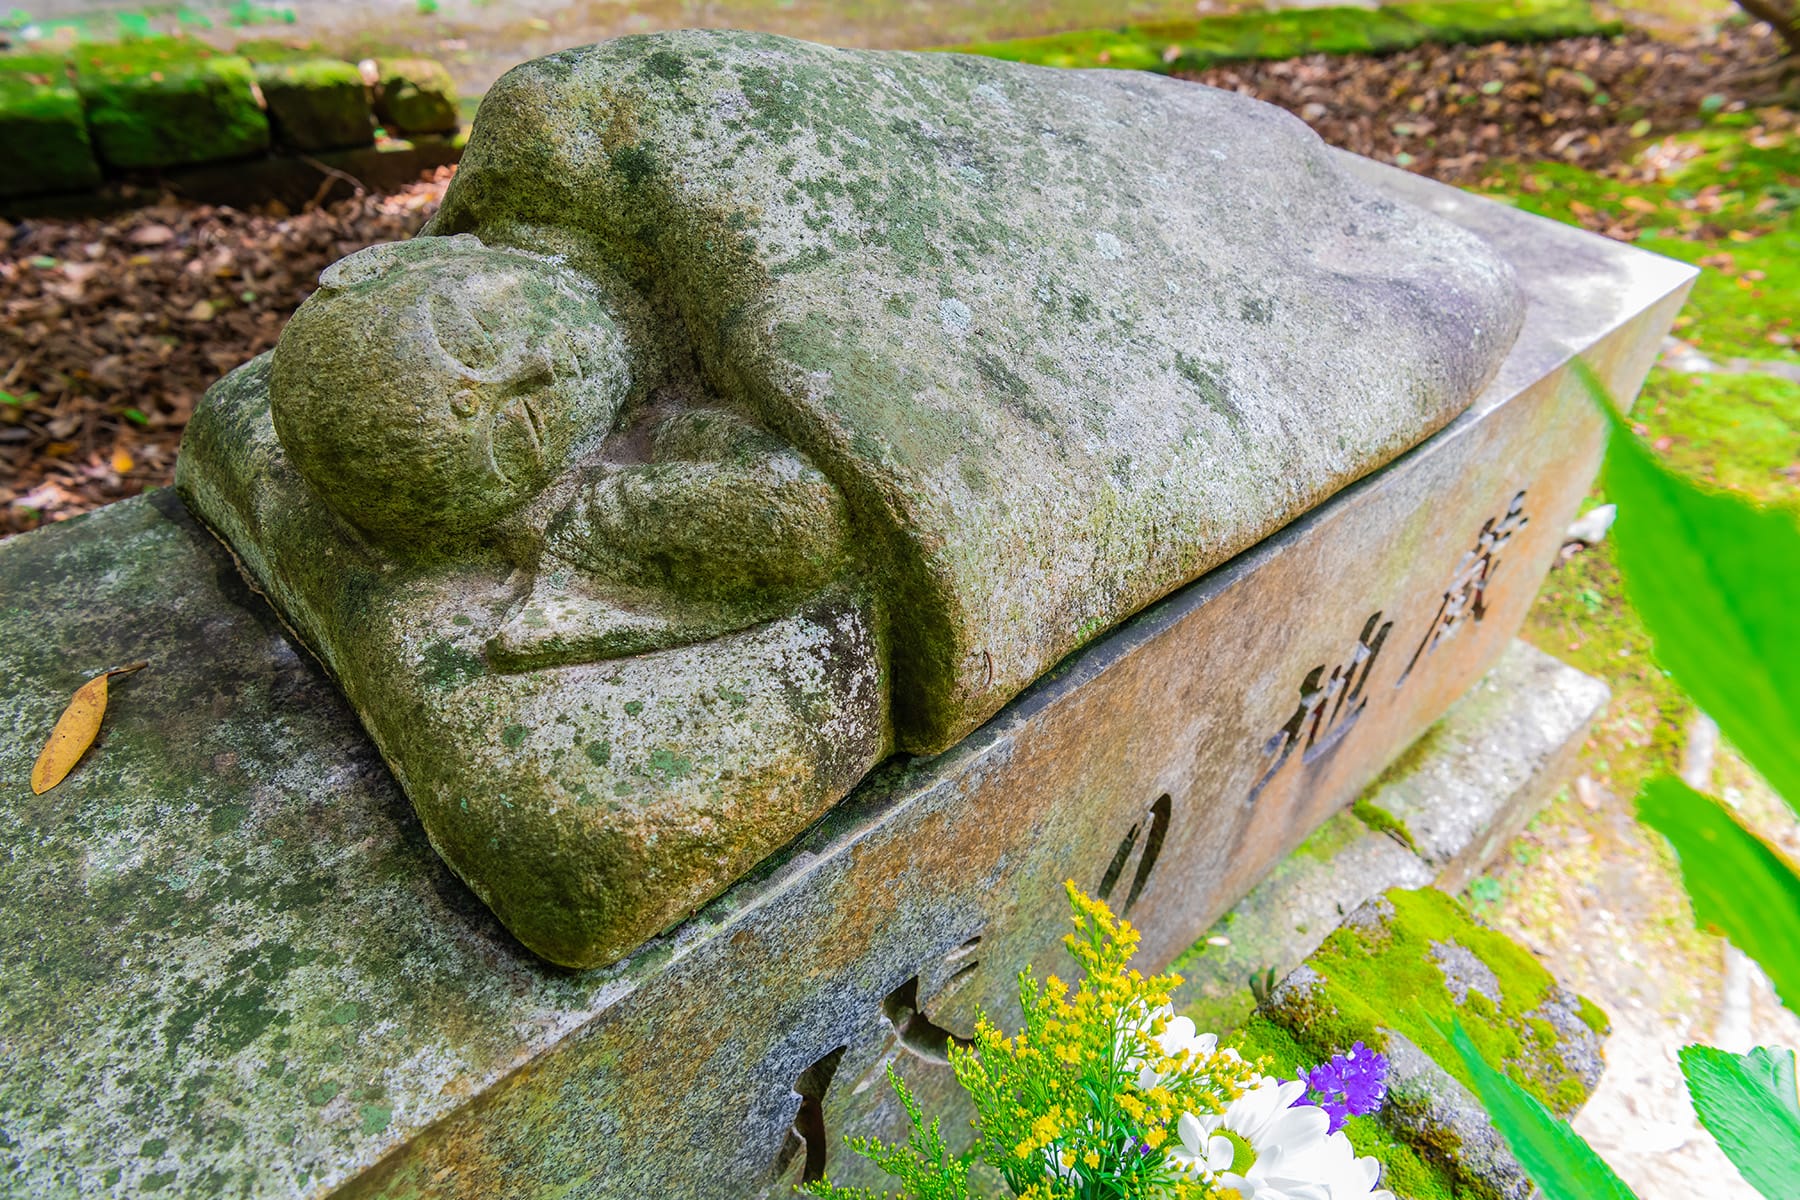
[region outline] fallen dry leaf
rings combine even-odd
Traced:
[[[142,669],[148,662],[138,662],[127,666],[110,669],[91,679],[78,690],[56,724],[35,763],[31,775],[33,794],[42,794],[62,781],[93,742],[100,728],[107,704],[109,678]]]

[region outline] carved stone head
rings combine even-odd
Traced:
[[[333,510],[381,544],[441,544],[482,530],[518,508],[610,430],[629,387],[629,370],[619,330],[588,283],[552,261],[520,251],[487,247],[472,234],[379,245],[351,255],[324,272],[319,291],[300,308],[277,343],[269,397],[276,431],[292,463]]]

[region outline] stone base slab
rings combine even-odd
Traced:
[[[1357,164],[1394,193],[1437,208],[1490,236],[1517,267],[1531,299],[1525,334],[1471,411],[1407,455],[1067,660],[965,741],[936,759],[891,761],[805,834],[726,893],[616,967],[576,975],[526,954],[444,867],[336,690],[168,492],[0,543],[0,812],[0,1193],[31,1196],[742,1197],[842,1163],[841,1134],[898,1132],[881,1066],[896,1061],[939,1108],[943,1050],[984,1009],[1004,1026],[1016,1025],[1018,972],[1064,970],[1065,879],[1104,897],[1143,930],[1142,966],[1168,964],[1323,822],[1342,809],[1504,654],[1594,472],[1603,426],[1567,369],[1579,354],[1622,396],[1633,396],[1693,273],[1689,268],[1369,164]],[[38,747],[75,687],[98,670],[141,658],[152,666],[118,683],[100,742],[66,782],[36,798],[25,783]]]

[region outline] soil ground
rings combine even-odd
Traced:
[[[1800,133],[1793,112],[1748,107],[1730,81],[1774,55],[1768,34],[1738,29],[1710,37],[1583,39],[1534,47],[1427,49],[1379,59],[1314,58],[1213,69],[1202,78],[1289,106],[1335,142],[1706,268],[1634,412],[1638,433],[1677,468],[1772,504],[1800,504]],[[1525,940],[1562,978],[1600,1002],[1616,1022],[1605,1083],[1576,1124],[1645,1200],[1752,1196],[1691,1117],[1674,1058],[1684,1041],[1800,1046],[1800,1021],[1781,1009],[1757,973],[1733,962],[1720,939],[1696,931],[1667,848],[1636,825],[1632,800],[1645,778],[1679,768],[1695,713],[1658,668],[1604,543],[1566,559],[1545,583],[1524,635],[1540,647],[1609,682],[1615,699],[1588,739],[1578,784],[1556,799],[1466,897],[1490,921]],[[359,245],[410,233],[441,196],[442,177],[390,197],[361,197],[321,211],[246,213],[173,205],[108,221],[38,222],[0,230],[0,530],[14,533],[167,480],[179,432],[200,390],[220,373],[269,345],[322,266]],[[1769,839],[1800,857],[1800,824],[1727,746],[1717,752],[1713,788]]]

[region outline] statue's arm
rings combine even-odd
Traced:
[[[604,469],[584,480],[571,504],[550,525],[551,552],[600,579],[667,592],[684,599],[775,610],[821,587],[843,568],[848,540],[848,519],[841,494],[825,476],[790,448],[728,414],[702,411],[674,419],[658,433],[652,462]]]

